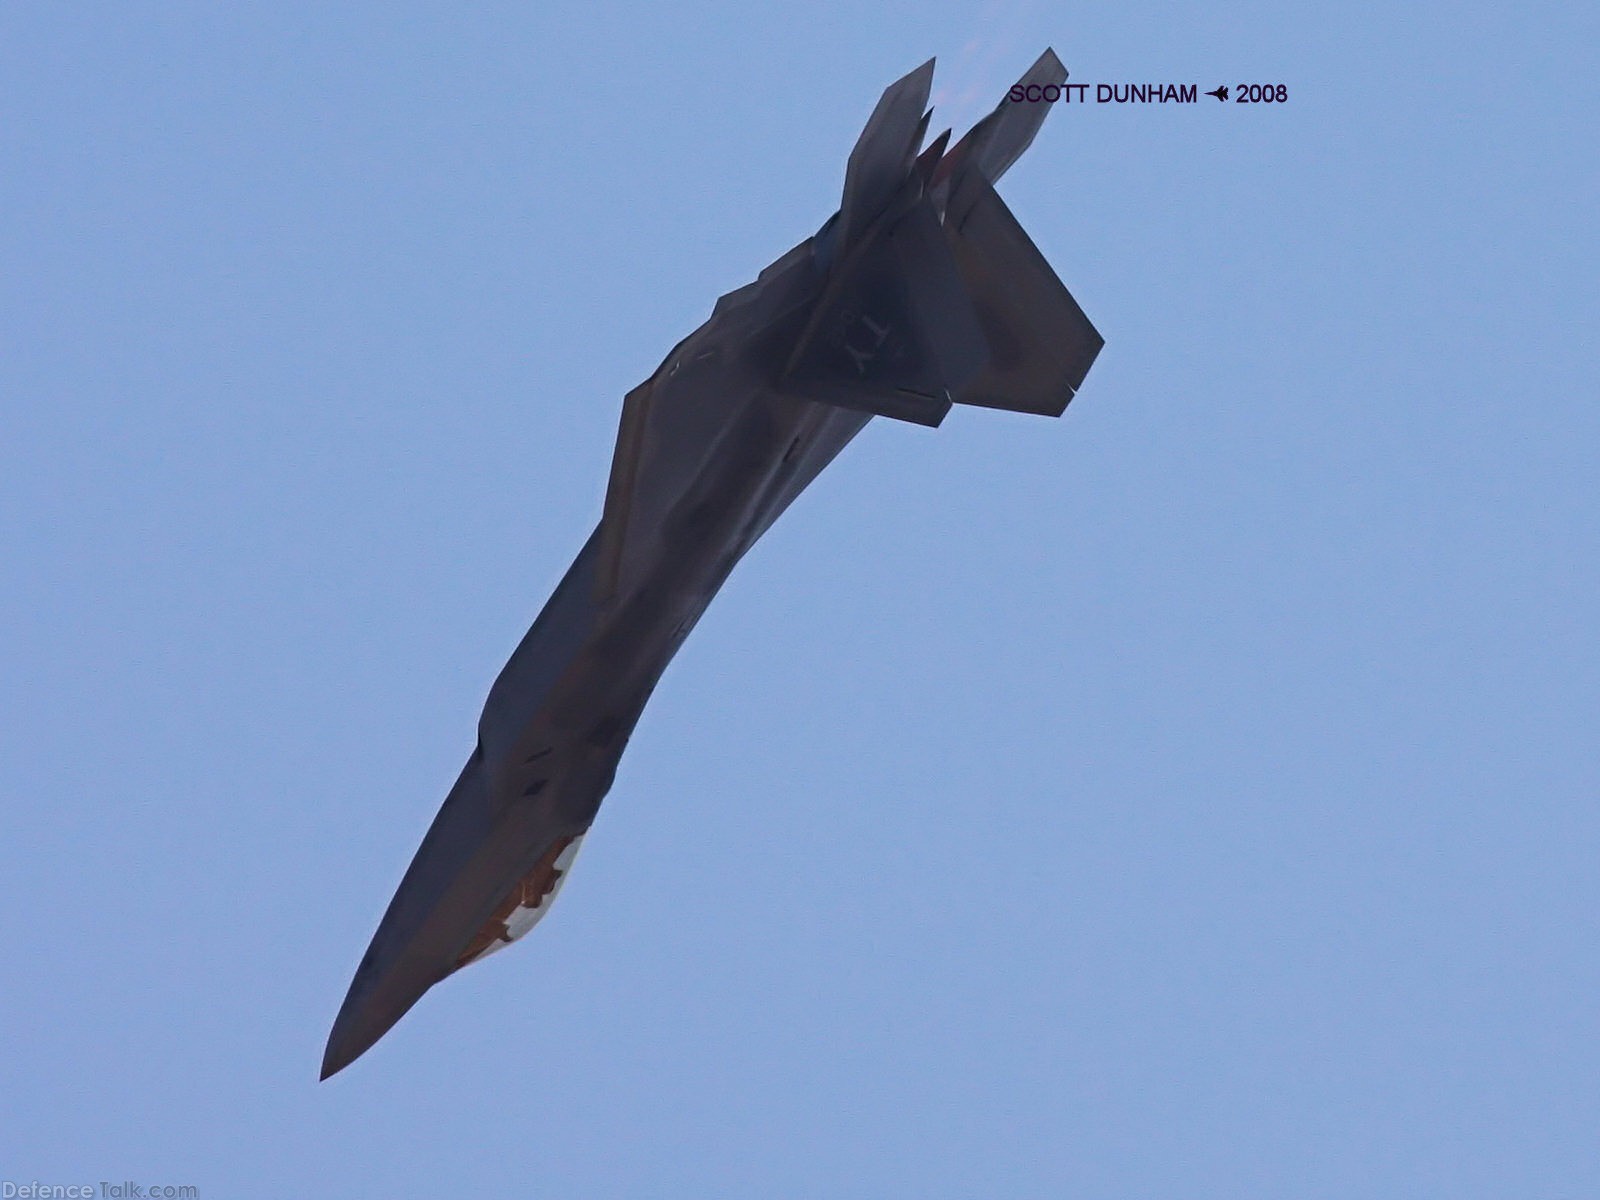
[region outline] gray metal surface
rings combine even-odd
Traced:
[[[740,557],[875,414],[936,426],[955,402],[1059,416],[1103,343],[991,186],[1031,141],[1049,106],[1004,102],[946,154],[946,133],[921,152],[933,65],[931,60],[886,90],[850,157],[841,209],[821,230],[764,270],[756,282],[720,299],[710,320],[674,348],[654,374],[626,397],[601,522],[492,687],[479,723],[476,747],[416,854],[359,966],[333,1026],[321,1070],[324,1079],[366,1052],[436,981],[525,934],[546,913],[611,782],[628,737],[664,669]],[[1060,82],[1066,71],[1048,50],[1022,82]]]

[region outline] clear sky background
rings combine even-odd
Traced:
[[[514,1195],[577,1197],[1579,1197],[1600,1195],[1600,459],[1599,10],[1593,4],[823,3],[801,5],[12,3],[0,8],[0,962],[0,1180],[198,1185],[202,1197]],[[1001,191],[1108,341],[1062,421],[958,409],[939,431],[877,421],[746,559],[663,680],[555,913],[527,942],[440,985],[373,1051],[327,1085],[315,1082],[324,1040],[362,950],[468,751],[488,685],[598,518],[621,398],[728,292],[815,229],[836,206],[847,153],[883,86],[936,53],[936,95],[965,128],[1049,43],[1080,82],[1286,83],[1286,105],[1061,106]]]

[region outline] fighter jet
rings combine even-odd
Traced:
[[[817,232],[762,271],[755,282],[719,298],[708,321],[671,350],[654,374],[625,397],[601,520],[490,690],[470,757],[413,859],[358,968],[331,1031],[322,1066],[324,1080],[364,1053],[437,982],[526,935],[547,914],[610,787],[623,749],[663,671],[740,558],[874,415],[937,427],[955,403],[1052,416],[1061,415],[1104,343],[993,187],[1031,142],[1052,105],[1004,101],[948,150],[948,129],[925,147],[932,59],[885,90],[848,159],[841,208]],[[1061,84],[1068,73],[1048,49],[1021,80],[1022,86]]]

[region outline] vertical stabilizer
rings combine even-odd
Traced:
[[[893,196],[909,170],[926,127],[934,61],[930,59],[885,90],[849,157],[840,215],[840,233],[844,239],[859,234]]]
[[[975,170],[991,183],[996,183],[1030,145],[1053,105],[1047,101],[1013,101],[1009,91],[993,111],[973,126],[947,156],[948,171]],[[1034,86],[1059,85],[1065,82],[1069,73],[1051,48],[1047,48],[1015,85],[1025,90]]]

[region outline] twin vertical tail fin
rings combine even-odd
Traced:
[[[945,134],[918,154],[928,120],[925,107],[933,73],[931,60],[886,90],[850,157],[829,280],[785,366],[783,390],[804,398],[936,427],[955,402],[1059,417],[1080,385],[1104,342],[992,186],[1031,143],[1049,108],[1042,103],[1004,101],[946,153]],[[1048,49],[1022,79],[1021,85],[1061,83],[1068,73]]]
[[[1069,73],[1052,49],[1047,48],[995,109],[973,126],[953,149],[947,159],[946,179],[952,170],[966,166],[981,173],[991,184],[996,183],[1031,144],[1050,109],[1049,103],[1011,100],[1012,95],[1026,96],[1032,86],[1059,85],[1066,81]]]
[[[920,147],[929,117],[928,103],[935,61],[930,59],[885,90],[849,157],[839,219],[839,236],[846,241],[859,235],[902,186]]]

